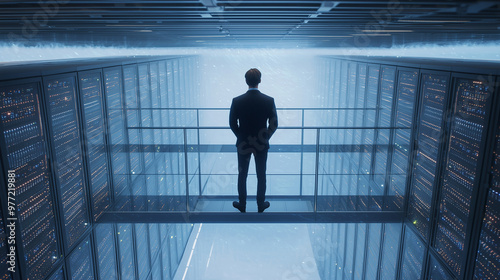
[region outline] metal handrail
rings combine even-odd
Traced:
[[[196,108],[185,107],[173,108],[161,108],[147,107],[142,108],[124,108],[126,109],[118,108],[111,108],[108,110],[189,110],[196,111],[194,110],[205,111],[229,111],[231,108],[224,107],[216,108],[218,107]],[[376,110],[379,108],[357,108],[347,107],[325,108],[321,107],[317,108],[312,107],[310,108],[298,108],[289,107],[285,108],[277,108],[277,111],[285,111],[289,110],[300,111],[311,111],[316,110],[320,111],[337,110]]]
[[[342,126],[338,127],[326,126],[304,126],[304,122],[305,112],[314,110],[318,111],[333,110],[375,110],[378,108],[283,108],[277,110],[292,110],[301,111],[302,126],[280,126],[279,130],[301,130],[301,145],[303,145],[304,133],[305,130],[315,130],[316,132],[315,168],[314,199],[314,212],[317,212],[318,202],[319,174],[320,138],[321,130],[372,130],[386,130],[411,129],[411,127],[403,127],[393,126],[389,127],[371,126]],[[188,151],[187,130],[196,130],[198,139],[197,143],[200,145],[199,141],[200,137],[200,130],[230,130],[229,126],[199,126],[200,115],[200,111],[221,110],[227,111],[230,108],[133,108],[125,110],[191,110],[196,111],[196,126],[173,126],[127,127],[127,129],[134,130],[183,130],[183,138],[184,156],[186,199],[186,211],[190,213],[189,198],[189,190],[188,157]],[[201,170],[198,170],[199,181],[201,182]],[[302,181],[301,179],[300,192],[302,196]],[[303,157],[301,157],[301,167],[303,164]],[[200,184],[200,196],[202,192]],[[191,147],[193,144],[189,144]]]
[[[317,212],[318,202],[319,175],[320,147],[321,147],[320,140],[321,130],[342,129],[411,129],[408,127],[284,127],[279,129],[300,129],[303,135],[304,130],[316,130],[316,144],[315,142],[316,149],[315,153],[314,192],[314,212]],[[212,130],[217,129],[229,129],[229,127],[129,127],[129,129],[142,129],[169,130],[183,130],[183,141],[182,145],[184,146],[184,157],[186,198],[186,211],[190,213],[189,198],[190,195],[189,190],[188,157],[188,151],[187,130],[197,130],[199,140],[200,130],[205,129]],[[198,176],[201,176],[201,170],[198,170]],[[189,144],[191,147],[193,144]],[[303,164],[301,160],[301,166]]]
[[[395,127],[381,127],[377,126],[369,127],[363,126],[365,127],[360,127],[352,126],[346,127],[340,126],[342,127],[320,126],[305,126],[307,127],[299,126],[289,126],[281,127],[280,125],[279,130],[286,129],[292,129],[296,130],[303,129],[317,130],[318,129],[322,130],[353,129],[378,129],[383,130],[390,129],[394,130],[399,129],[411,129],[411,127],[405,127],[401,126]],[[127,127],[127,129],[137,129],[141,130],[145,129],[162,130],[164,129],[169,130],[178,129],[197,130],[195,129],[211,130],[230,129],[230,126],[189,126],[165,127]]]

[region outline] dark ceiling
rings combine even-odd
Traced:
[[[0,1],[0,41],[29,45],[44,43],[59,43],[75,45],[89,44],[94,45],[138,47],[327,47],[385,47],[418,43],[435,43],[442,44],[466,41],[481,43],[500,39],[500,1],[295,1],[291,0],[257,1],[252,0],[238,1],[212,0],[183,1],[135,0],[110,1],[90,0],[35,0],[31,1]]]

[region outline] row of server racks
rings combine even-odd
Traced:
[[[352,149],[343,153],[322,153],[320,160],[322,175],[318,195],[353,195],[359,198],[348,202],[349,210],[393,210],[405,212],[405,224],[336,224],[316,226],[323,235],[320,240],[336,237],[342,240],[318,267],[324,279],[499,279],[500,229],[499,163],[500,141],[498,83],[498,64],[484,63],[484,68],[473,63],[456,65],[446,60],[426,64],[418,60],[402,60],[330,57],[320,57],[319,66],[323,76],[320,84],[326,93],[324,103],[326,108],[342,108],[324,118],[327,126],[338,127],[371,127],[375,129],[356,129],[334,130],[321,136],[322,143],[330,144],[353,145]]]
[[[18,67],[14,78],[0,81],[0,136],[2,193],[0,197],[0,279],[171,279],[176,271],[192,228],[190,224],[155,224],[97,223],[103,212],[111,210],[144,210],[144,199],[133,199],[143,194],[158,195],[167,188],[166,182],[161,186],[159,178],[148,178],[148,171],[163,167],[166,162],[184,161],[174,154],[168,160],[155,155],[150,145],[163,141],[152,139],[163,135],[149,130],[130,129],[130,127],[167,126],[183,121],[182,113],[174,115],[166,108],[180,108],[192,103],[196,85],[197,57],[157,57],[153,58],[97,59],[90,61],[67,61]]]

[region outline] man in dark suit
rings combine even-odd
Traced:
[[[258,89],[258,85],[261,81],[261,74],[258,69],[252,68],[245,73],[246,84],[250,87],[246,93],[234,98],[232,101],[229,118],[230,127],[237,138],[236,144],[238,153],[238,187],[239,201],[234,201],[232,205],[241,212],[246,212],[246,202],[247,194],[246,183],[251,155],[254,155],[258,183],[257,186],[257,200],[258,212],[262,212],[270,206],[269,202],[265,201],[266,183],[266,167],[267,155],[269,147],[269,140],[276,130],[278,126],[278,121],[274,99],[262,93]]]

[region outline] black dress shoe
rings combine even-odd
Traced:
[[[258,212],[260,213],[264,212],[264,210],[270,207],[270,203],[267,201],[266,200],[263,204],[258,206]]]
[[[246,211],[245,206],[236,201],[233,201],[233,207],[237,209],[242,213],[245,213]]]

